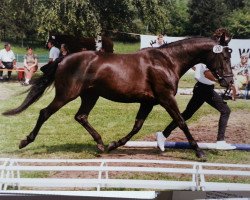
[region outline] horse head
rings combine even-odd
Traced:
[[[208,66],[215,77],[218,79],[219,83],[222,87],[230,87],[233,82],[233,75],[231,65],[231,57],[232,49],[231,49],[227,46],[231,39],[231,35],[230,37],[228,33],[229,32],[221,31],[214,38],[217,43],[213,47],[210,52],[209,60],[209,64]]]

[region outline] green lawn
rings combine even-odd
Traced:
[[[80,104],[79,99],[69,103],[50,118],[42,127],[36,141],[20,151],[18,145],[21,139],[25,138],[33,128],[36,122],[40,110],[48,105],[51,101],[54,95],[54,90],[51,89],[37,102],[19,115],[10,117],[0,116],[0,144],[1,148],[0,153],[0,157],[51,158],[95,158],[98,154],[96,144],[88,133],[74,120],[74,116],[78,109]],[[126,135],[131,129],[134,123],[134,120],[140,104],[126,104],[113,102],[100,98],[97,104],[91,113],[89,120],[90,122],[102,136],[104,143],[107,144],[114,140],[117,140]],[[163,129],[169,123],[171,119],[162,107],[156,105],[145,123],[142,129],[132,140],[138,140],[150,134],[154,134],[155,132]],[[2,112],[9,108],[17,107],[26,95],[17,95],[18,93],[23,92],[25,88],[16,83],[0,83],[1,96],[0,103],[0,111]],[[216,156],[213,152],[207,151],[208,161],[215,162],[249,163],[249,153],[242,151],[231,151],[220,153]],[[168,154],[174,158],[182,157],[193,160],[197,160],[192,150],[170,150]],[[214,114],[218,114],[215,110],[211,110],[209,105],[204,105],[188,123],[195,123],[203,115]],[[232,110],[245,110],[250,111],[250,103],[243,100],[238,100],[237,103],[230,101],[228,103]],[[184,109],[191,95],[177,95],[177,100],[181,111]]]
[[[24,112],[17,116],[9,117],[0,116],[0,144],[1,148],[0,153],[0,157],[38,157],[42,158],[46,157],[51,158],[55,157],[60,158],[95,158],[98,154],[95,143],[89,134],[74,120],[74,116],[78,109],[80,104],[79,99],[69,103],[47,121],[42,128],[35,142],[29,145],[27,148],[20,150],[18,148],[19,141],[24,138],[33,128],[36,122],[40,110],[48,105],[54,97],[54,90],[50,89],[39,101],[30,107]],[[140,104],[125,104],[112,102],[101,98],[91,113],[89,120],[90,122],[102,136],[105,144],[119,139],[129,132],[133,126],[135,117]],[[142,129],[132,140],[140,139],[159,130],[162,130],[171,120],[169,116],[161,106],[155,106],[145,123]],[[4,110],[18,106],[26,95],[17,95],[26,89],[16,82],[9,83],[0,83],[0,111],[3,112]],[[213,154],[208,154],[208,161],[215,162],[228,162],[227,158],[231,161],[236,163],[241,160],[247,162],[249,161],[247,152],[232,151],[223,153],[226,157],[216,156]],[[130,44],[115,42],[115,51],[121,53],[136,52],[139,48],[139,43]],[[213,114],[217,114],[217,112],[210,109],[210,106],[204,105],[190,121],[189,123],[195,123],[202,115]],[[181,79],[178,87],[193,87],[195,81],[192,73],[187,73]],[[246,104],[244,100],[238,100],[237,103],[228,102],[232,110],[245,110],[250,111],[250,102]],[[195,160],[194,151],[186,150],[172,150],[171,156],[180,155],[184,158]],[[181,111],[184,109],[190,97],[189,95],[181,96],[177,94],[177,100]],[[25,53],[24,49],[13,45],[13,49],[17,52],[21,53]],[[36,52],[48,53],[46,49],[40,48]],[[41,72],[34,74],[37,76]],[[16,77],[15,72],[12,77]]]

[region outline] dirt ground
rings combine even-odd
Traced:
[[[236,111],[231,113],[231,114],[226,132],[226,142],[234,144],[250,144],[250,125],[249,121],[250,117],[250,113],[246,111]],[[137,159],[156,160],[160,159],[169,160],[182,160],[185,158],[180,158],[172,157],[164,153],[160,153],[160,150],[157,148],[141,148],[121,147],[111,153],[107,153],[101,154],[96,158],[105,159]],[[208,115],[203,117],[196,123],[188,126],[189,127],[194,138],[199,142],[215,142],[217,137],[218,119],[219,115],[217,116]],[[52,177],[69,178],[69,177],[74,178],[72,177],[96,178],[98,174],[95,172],[81,172],[83,173],[73,172],[69,173],[63,172],[58,172],[54,174],[53,173]],[[187,140],[184,135],[180,129],[175,129],[167,140],[172,141],[181,141],[186,142]],[[150,141],[156,141],[155,133],[153,133],[141,140]],[[153,164],[140,164],[140,166],[149,167],[155,166]],[[118,175],[114,172],[110,172],[110,177],[115,177]],[[131,164],[125,164],[124,162],[123,166],[131,166]],[[124,174],[120,176],[128,176],[127,172]],[[118,164],[111,164],[114,165],[120,165]]]
[[[233,111],[231,112],[228,124],[226,131],[225,138],[227,143],[236,144],[250,144],[250,125],[249,121],[250,117],[250,113],[246,111],[238,110],[240,111]],[[192,135],[197,142],[203,142],[212,143],[216,142],[218,127],[219,113],[217,116],[213,115],[209,115],[205,116],[198,120],[198,122],[194,124],[188,125]],[[101,154],[100,157],[103,158],[108,158],[139,159],[162,159],[163,154],[159,154],[159,149],[149,148],[135,148],[122,147],[108,154]],[[167,140],[174,142],[188,142],[182,131],[178,128],[171,133]],[[141,140],[143,141],[156,141],[155,133],[153,133]]]

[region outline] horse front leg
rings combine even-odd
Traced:
[[[29,144],[33,142],[38,134],[41,127],[48,118],[57,111],[64,105],[67,103],[63,101],[59,101],[56,97],[49,105],[49,106],[41,110],[39,115],[38,119],[34,128],[31,132],[26,138],[26,139],[20,141],[19,148],[20,149],[24,148],[25,147]]]
[[[130,133],[121,139],[120,140],[111,142],[108,147],[108,151],[114,150],[115,149],[123,145],[128,141],[137,133],[138,133],[142,126],[149,113],[152,111],[153,105],[154,104],[141,104],[140,108],[137,114],[134,126]]]
[[[161,100],[160,103],[166,110],[168,112],[175,122],[184,133],[190,144],[192,148],[193,149],[194,149],[198,158],[201,158],[205,156],[204,152],[200,149],[197,143],[192,136],[186,123],[180,112],[176,101],[174,96],[169,96],[171,97],[166,98],[166,100]],[[171,129],[173,129],[175,125],[174,126],[174,121],[171,125]]]

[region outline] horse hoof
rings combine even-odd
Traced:
[[[199,149],[196,153],[196,156],[199,158],[204,158],[202,159],[206,158],[206,156],[204,152],[200,150],[199,152]]]
[[[97,144],[98,151],[99,149],[102,153],[103,151],[104,153],[105,149],[104,145],[100,144]]]
[[[19,149],[21,149],[27,146],[29,143],[27,140],[21,140],[20,144],[19,145]]]
[[[114,141],[112,142],[108,145],[108,152],[109,152],[117,148],[117,142]]]

